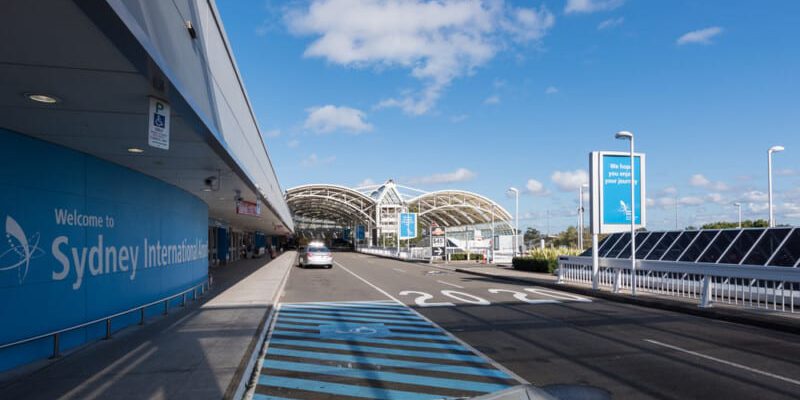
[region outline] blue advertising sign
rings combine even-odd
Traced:
[[[617,152],[592,152],[591,157],[591,200],[592,232],[597,233],[611,233],[629,230],[631,222],[631,214],[635,215],[635,224],[639,227],[644,227],[646,223],[645,182],[645,154],[636,153],[634,157],[634,167],[631,169],[631,159],[629,153]],[[635,210],[631,206],[631,180],[633,176],[634,186],[634,196]]]
[[[356,239],[359,240],[365,240],[365,226],[363,225],[357,225],[356,230]]]
[[[416,238],[417,234],[417,213],[400,213],[399,218],[399,239],[409,239]]]
[[[602,202],[603,220],[605,224],[622,224],[631,225],[631,161],[629,156],[604,155],[602,161],[603,167],[602,186],[601,190],[603,195]],[[641,162],[640,157],[634,157],[633,176],[634,174],[635,224],[641,224],[641,206],[642,202],[641,191]]]
[[[0,244],[0,345],[62,329],[113,314],[175,294],[208,279],[208,207],[202,200],[174,186],[112,163],[56,145],[0,129],[0,226],[4,239]],[[0,350],[0,371],[51,355],[52,342],[37,341]],[[104,335],[104,326],[97,324],[60,335],[62,352]],[[138,315],[124,315],[113,320],[114,330],[138,322]],[[163,308],[146,309],[148,315],[158,314]]]

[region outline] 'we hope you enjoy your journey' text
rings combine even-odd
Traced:
[[[159,240],[153,241],[143,238],[142,244],[121,245],[107,244],[103,234],[98,234],[93,245],[80,247],[71,247],[69,236],[57,236],[52,242],[51,251],[54,258],[61,264],[61,268],[52,272],[52,280],[74,279],[72,287],[75,291],[80,288],[87,273],[92,276],[121,272],[128,273],[130,280],[135,280],[138,268],[147,268],[165,267],[207,258],[207,242],[200,239],[184,239],[178,243],[163,243]],[[54,209],[56,225],[78,227],[113,229],[115,224],[114,217],[81,214],[76,210]]]

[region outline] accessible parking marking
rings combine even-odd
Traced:
[[[267,346],[254,397],[258,399],[297,399],[334,397],[384,399],[434,399],[471,397],[501,390],[520,384],[518,380],[493,365],[491,361],[458,342],[441,329],[401,304],[389,300],[366,302],[333,302],[280,304]]]

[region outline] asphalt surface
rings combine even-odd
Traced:
[[[560,393],[578,386],[615,399],[798,399],[800,395],[800,339],[795,335],[671,312],[583,297],[573,294],[441,270],[427,265],[409,263],[352,253],[336,253],[333,269],[293,269],[280,303],[367,301],[385,301],[395,299],[414,309],[493,361],[495,366],[538,386]],[[306,393],[305,398],[336,398],[336,394]]]

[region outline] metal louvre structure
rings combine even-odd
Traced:
[[[364,226],[371,232],[374,228],[379,236],[396,232],[397,214],[401,212],[417,212],[421,226],[426,227],[435,224],[446,228],[469,227],[477,229],[494,229],[494,233],[507,235],[512,233],[511,214],[498,204],[486,197],[472,192],[456,190],[446,190],[429,192],[396,184],[391,179],[382,184],[351,189],[345,186],[326,184],[312,184],[299,186],[286,191],[285,198],[300,231],[338,225],[344,227]]]
[[[445,190],[422,194],[408,201],[409,208],[418,212],[420,220],[426,225],[435,222],[441,226],[447,226],[484,225],[499,221],[510,222],[513,216],[492,200],[477,194],[463,191]],[[509,226],[511,224],[504,224],[504,228]],[[509,233],[511,229],[503,229]]]
[[[355,220],[365,224],[370,223],[375,225],[374,211],[376,203],[373,199],[358,191],[343,186],[326,184],[301,185],[286,191],[285,197],[295,221],[299,223],[314,224],[344,224],[341,226],[350,226]]]
[[[641,244],[636,251],[636,290],[664,295],[698,300],[701,307],[708,307],[715,303],[793,313],[800,300],[800,228],[790,227],[769,228],[713,229],[679,231],[637,232],[636,242]],[[596,281],[600,288],[607,287],[616,292],[631,288],[630,233],[614,233],[598,244],[598,267],[596,277],[594,274],[590,249],[578,256],[559,258],[559,281],[587,284]]]

